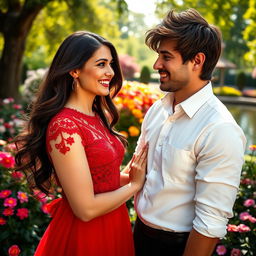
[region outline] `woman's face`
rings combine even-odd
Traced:
[[[109,84],[114,75],[114,72],[111,65],[113,61],[112,56],[110,50],[107,46],[103,45],[98,49],[97,49],[93,55],[85,64],[81,70],[79,70],[78,80],[80,85],[81,90],[93,96],[105,96],[109,94]]]

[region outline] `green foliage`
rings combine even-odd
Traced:
[[[49,65],[59,45],[67,36],[75,31],[82,30],[88,30],[99,34],[113,42],[112,38],[118,38],[120,34],[116,20],[117,20],[117,13],[115,7],[117,5],[116,1],[108,1],[109,5],[100,0],[91,0],[83,1],[79,0],[73,1],[59,1],[55,0],[48,4],[42,11],[35,20],[27,41],[25,56],[26,54],[25,62],[29,69],[35,69]]]
[[[247,25],[248,24],[243,32],[244,39],[247,41],[247,45],[250,50],[250,51],[247,52],[245,56],[245,59],[250,62],[255,66],[256,64],[256,1],[254,0],[249,0],[249,7],[245,13],[243,18],[247,21]]]
[[[150,68],[149,70],[148,66],[143,66],[140,74],[140,78],[139,81],[143,83],[148,84],[150,80],[151,75],[150,72]]]
[[[241,91],[243,91],[243,90],[246,85],[246,75],[245,73],[241,71],[241,72],[238,73],[236,79],[236,84],[237,88]]]

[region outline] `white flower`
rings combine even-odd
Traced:
[[[0,132],[3,133],[7,130],[6,129],[3,125],[0,125]]]
[[[9,98],[5,98],[4,100],[3,98],[3,103],[5,104],[9,104],[10,102]]]

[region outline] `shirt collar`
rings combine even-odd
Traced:
[[[194,115],[207,100],[213,95],[212,86],[211,82],[209,82],[209,83],[197,92],[184,101],[177,105],[175,108],[181,106],[185,113],[186,113],[191,119]],[[174,113],[173,112],[172,108],[173,102],[173,93],[167,93],[162,99],[163,108],[167,111],[169,115]]]

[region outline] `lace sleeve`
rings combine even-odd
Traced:
[[[55,141],[56,143],[54,144],[55,148],[59,150],[60,153],[65,154],[69,151],[70,151],[70,146],[74,143],[74,139],[72,136],[73,134],[77,134],[81,137],[83,145],[84,145],[83,137],[80,129],[77,125],[72,119],[65,117],[58,117],[58,118],[51,121],[48,126],[46,138],[46,140],[47,150],[49,154],[52,150],[52,147],[50,143],[51,141]]]

